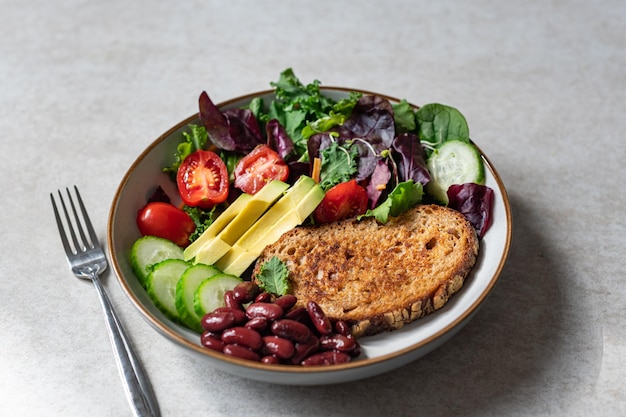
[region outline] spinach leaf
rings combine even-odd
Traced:
[[[399,103],[393,105],[394,115],[394,119],[396,127],[396,133],[399,134],[404,133],[411,132],[415,131],[417,126],[415,112],[413,108],[406,100],[407,99],[402,99]]]
[[[436,103],[432,103],[424,106],[417,110],[416,115],[418,126],[418,134],[421,140],[426,146],[426,151],[428,156],[435,149],[447,140],[456,139],[469,142],[469,128],[465,118],[457,109],[444,105]]]

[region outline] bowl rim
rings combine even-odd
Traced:
[[[123,176],[114,194],[109,213],[107,225],[107,246],[111,267],[125,294],[139,311],[144,319],[160,333],[171,341],[217,361],[223,361],[236,366],[269,373],[320,374],[329,374],[373,366],[408,354],[430,345],[471,318],[491,292],[499,279],[509,254],[512,236],[512,215],[508,194],[499,174],[489,159],[475,143],[488,170],[491,172],[500,192],[504,205],[506,228],[503,251],[497,267],[489,282],[472,304],[451,322],[428,337],[419,340],[404,348],[372,358],[365,358],[331,366],[317,367],[305,367],[290,365],[269,365],[228,356],[193,343],[177,334],[152,315],[133,292],[123,273],[118,261],[118,256],[113,249],[114,245],[113,228],[118,202],[125,187],[134,171],[143,159],[158,145],[175,132],[199,118],[197,112],[176,124],[160,135],[143,150],[132,163]],[[274,94],[273,88],[249,93],[225,100],[217,104],[217,108],[227,108],[235,103],[248,101],[255,97]],[[391,102],[400,102],[401,100],[391,96],[365,90],[332,86],[320,86],[320,90],[341,93],[357,92],[364,94],[373,94],[387,99]],[[409,102],[413,108],[420,107]]]

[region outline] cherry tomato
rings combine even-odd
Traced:
[[[149,235],[164,238],[172,241],[178,245],[185,248],[189,243],[189,236],[196,230],[196,225],[189,215],[184,211],[168,203],[162,202],[150,202],[139,211],[137,219],[137,224],[141,234],[144,236]]]
[[[322,201],[314,211],[313,216],[317,223],[327,223],[356,216],[366,212],[368,203],[368,197],[366,189],[359,185],[355,179],[335,185],[327,191]]]
[[[276,152],[266,145],[259,145],[239,161],[234,170],[234,185],[245,193],[254,194],[260,190],[265,184],[272,180],[277,180],[286,181],[289,174],[289,169],[286,163]]]
[[[211,208],[217,204],[224,202],[228,196],[229,179],[226,165],[216,153],[204,150],[197,150],[185,158],[181,164],[177,172],[177,184],[180,195],[184,203],[189,206],[207,209]]]

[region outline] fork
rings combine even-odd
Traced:
[[[133,411],[134,417],[160,417],[158,406],[149,382],[106,293],[99,276],[107,267],[107,260],[102,247],[99,243],[95,232],[77,187],[73,186],[80,213],[77,209],[69,189],[66,188],[68,206],[64,200],[62,193],[58,189],[58,197],[63,215],[63,219],[52,192],[50,196],[54,214],[69,265],[73,273],[79,278],[91,280],[96,288],[104,314],[108,333],[113,349],[116,363],[122,379],[125,393]],[[73,221],[68,210],[69,204],[73,217]]]

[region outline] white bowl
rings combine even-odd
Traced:
[[[506,192],[500,177],[487,157],[483,154],[486,170],[486,185],[494,189],[493,223],[481,242],[478,260],[463,288],[441,309],[398,330],[359,339],[362,349],[362,355],[350,363],[323,367],[305,367],[285,365],[269,365],[233,358],[202,347],[199,335],[169,320],[154,305],[132,271],[129,260],[129,251],[135,240],[140,237],[136,224],[136,214],[157,187],[161,186],[170,196],[176,195],[176,186],[162,170],[172,159],[183,132],[189,123],[199,123],[197,113],[177,124],[148,146],[139,156],[124,176],[115,194],[110,211],[108,225],[108,250],[112,267],[123,289],[142,316],[165,338],[206,359],[208,365],[238,376],[273,383],[299,385],[314,385],[346,382],[369,377],[393,370],[417,359],[441,345],[452,337],[474,316],[497,282],[508,254],[511,237],[511,209]],[[240,107],[259,95],[268,99],[274,96],[272,91],[265,91],[231,99],[217,106],[223,109]],[[349,89],[323,86],[322,91],[331,98],[338,99],[346,97]],[[392,102],[398,102],[396,98],[386,97]]]

